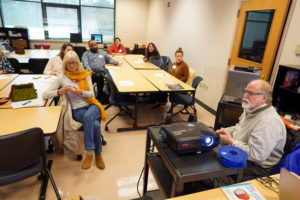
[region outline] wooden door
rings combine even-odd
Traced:
[[[261,79],[268,80],[270,75],[275,58],[280,39],[290,3],[291,0],[248,0],[242,2],[239,12],[237,25],[231,56],[229,62],[229,66],[233,65],[238,66],[249,66],[258,67],[262,69],[260,77]]]

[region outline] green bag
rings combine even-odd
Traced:
[[[12,102],[28,100],[32,99],[36,99],[37,97],[37,93],[34,87],[33,83],[27,83],[29,84],[25,84],[13,85],[11,87],[11,91],[10,95],[11,99]]]

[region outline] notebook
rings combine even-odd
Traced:
[[[281,168],[280,175],[280,179],[279,194],[280,200],[299,200],[300,198],[300,177],[295,174],[290,172],[284,168]]]

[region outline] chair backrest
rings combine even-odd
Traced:
[[[46,159],[44,137],[42,129],[38,128],[33,128],[26,130],[22,131],[12,134],[0,136],[0,158],[1,162],[0,167],[0,174],[12,173],[23,169],[30,166],[34,163],[41,159],[43,160],[43,164],[45,168]]]
[[[197,88],[199,84],[203,79],[202,77],[198,76],[196,76],[193,81],[192,84],[192,86],[195,90]]]
[[[133,49],[132,55],[133,54],[140,54],[145,55],[145,53],[146,49],[144,48],[137,48]]]
[[[131,52],[130,48],[126,47],[125,48],[127,54],[131,54]]]
[[[161,56],[161,57],[163,61],[163,66],[161,68],[167,72],[169,71],[169,67],[171,64],[171,62],[170,57],[166,56]]]
[[[28,62],[29,64],[29,68],[31,72],[31,73],[36,74],[43,74],[43,72],[49,60],[48,58],[30,58]]]
[[[80,60],[81,61],[83,53],[86,51],[86,47],[82,46],[74,46],[74,50],[77,54]]]
[[[15,70],[16,73],[20,73],[21,71],[20,70],[20,66],[19,61],[15,58],[7,58],[7,59]]]
[[[189,68],[189,76],[187,82],[186,80],[186,84],[190,85],[191,87],[192,85],[192,83],[196,75],[196,73],[194,69],[190,67]]]
[[[149,60],[149,62],[155,65],[160,68],[162,67],[164,63],[163,62],[162,58],[159,56],[151,56]]]
[[[104,77],[106,80],[109,86],[109,92],[110,90],[109,99],[110,103],[114,103],[113,104],[115,103],[115,99],[117,96],[118,91],[114,83],[110,74],[108,73],[106,73]]]

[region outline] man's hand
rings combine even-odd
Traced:
[[[71,91],[70,89],[70,93],[80,95],[84,94],[83,93],[83,91],[75,87],[72,87]]]
[[[223,128],[220,129],[216,131],[220,136],[220,142],[225,144],[232,145],[234,140],[230,134]]]
[[[64,86],[59,89],[59,94],[61,94],[59,95],[64,94],[68,92],[71,92],[72,90],[72,86],[68,85]]]
[[[121,64],[117,61],[116,61],[112,64],[117,65]]]
[[[59,76],[59,73],[57,72],[51,72],[51,75]]]

